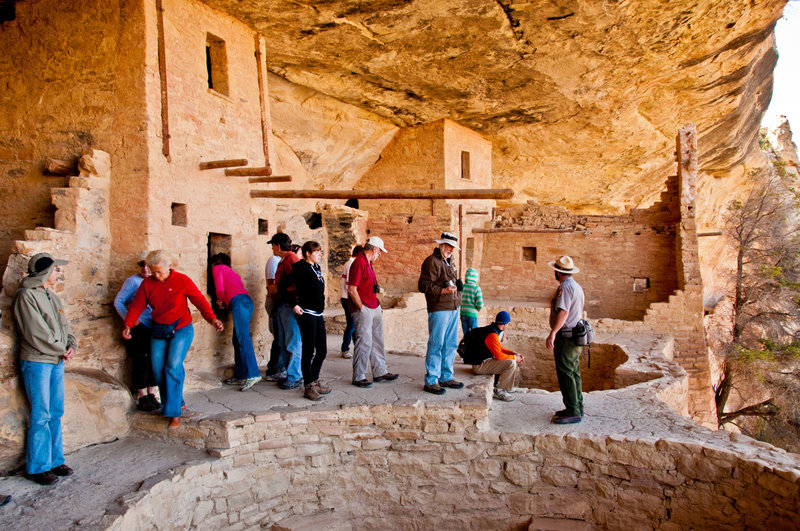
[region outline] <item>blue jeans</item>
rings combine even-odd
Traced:
[[[281,367],[286,367],[288,380],[286,384],[293,384],[302,381],[301,363],[302,355],[302,341],[299,327],[293,309],[287,304],[281,304],[278,309],[278,319],[277,319],[279,342],[281,350],[281,357],[278,365]]]
[[[61,421],[64,410],[64,361],[53,364],[21,360],[21,368],[25,389],[31,405],[31,415],[27,438],[26,455],[26,473],[33,474],[45,472],[65,463],[63,452]]]
[[[346,326],[344,330],[341,352],[348,352],[350,348],[350,344],[354,334],[355,328],[351,312],[349,306],[349,299],[345,298],[341,298],[340,301],[345,313],[346,321]]]
[[[151,346],[151,357],[154,377],[158,386],[162,403],[162,416],[169,417],[180,417],[183,403],[183,385],[185,377],[183,362],[194,338],[193,325],[191,324],[175,330],[174,337],[170,339],[152,339]]]
[[[464,334],[468,333],[471,330],[478,327],[478,318],[476,317],[461,315],[460,317],[462,328]]]
[[[447,381],[453,379],[453,366],[457,345],[457,330],[459,309],[448,311],[439,311],[428,313],[428,319],[429,339],[427,345],[426,362],[425,360],[426,372],[425,381],[426,385],[434,385],[441,381]]]
[[[259,376],[259,368],[255,357],[250,330],[251,319],[254,311],[254,304],[252,298],[248,295],[243,293],[232,298],[229,305],[232,315],[234,328],[232,339],[234,351],[235,368],[234,377],[240,379],[251,378]]]

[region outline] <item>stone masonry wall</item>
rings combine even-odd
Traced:
[[[675,218],[668,208],[670,195],[676,195],[678,191],[671,187],[662,197],[662,202],[647,210],[633,212],[628,216],[571,216],[563,209],[530,204],[524,209],[500,210],[498,214],[500,227],[477,231],[483,240],[481,286],[485,298],[521,301],[548,302],[558,284],[548,263],[565,254],[571,256],[580,270],[576,277],[586,293],[586,312],[593,318],[608,317],[632,320],[641,318],[651,303],[665,300],[677,287],[675,267]],[[524,221],[524,225],[508,226],[502,221],[511,218]],[[646,279],[647,285],[634,285],[637,278]]]
[[[146,86],[149,116],[147,131],[149,162],[146,194],[149,208],[145,226],[135,228],[147,232],[146,246],[136,252],[164,248],[173,254],[176,270],[187,274],[205,294],[209,291],[208,260],[211,240],[223,241],[222,248],[229,251],[234,271],[239,273],[257,308],[262,308],[265,295],[264,265],[271,254],[266,242],[277,227],[274,203],[250,199],[247,177],[226,177],[223,169],[199,170],[198,162],[242,158],[252,167],[263,167],[265,162],[260,113],[256,35],[250,28],[233,18],[192,0],[164,0],[163,6],[166,76],[169,111],[169,157],[162,154],[161,90],[158,60],[156,11],[155,3],[145,5],[147,24],[142,30],[148,43]],[[219,377],[218,368],[232,362],[231,341],[232,321],[227,317],[225,334],[218,334],[194,311],[195,337],[186,361],[187,373],[197,375],[205,373],[213,380]],[[228,94],[217,84],[217,90],[209,88],[206,58],[207,39],[224,40]],[[252,322],[253,340],[258,360],[263,362],[272,339],[267,330],[265,311],[255,311]],[[174,224],[172,207],[177,204],[185,211],[185,218]],[[270,228],[266,234],[259,234],[259,219],[266,221]],[[278,176],[284,170],[276,163],[272,172]],[[135,252],[121,257],[132,262]]]
[[[389,295],[396,296],[409,292],[416,292],[422,263],[433,251],[437,246],[434,240],[439,239],[441,232],[450,229],[442,220],[432,216],[396,214],[383,216],[370,214],[367,223],[368,236],[380,236],[383,240],[389,254],[382,254],[373,265],[380,285]]]
[[[552,519],[551,525],[613,529],[762,528],[793,529],[800,495],[800,477],[793,458],[758,445],[740,444],[721,436],[705,443],[679,438],[633,439],[610,435],[497,433],[487,426],[485,402],[457,405],[357,406],[330,411],[221,417],[205,427],[216,430],[205,441],[219,448],[210,452],[219,460],[188,465],[147,482],[92,523],[106,529],[137,529],[163,526],[208,529],[236,529],[277,525],[276,529],[342,528],[363,529],[386,528],[505,529],[527,528],[532,518]]]
[[[0,271],[6,266],[12,241],[24,238],[24,231],[36,226],[54,227],[50,188],[67,185],[67,178],[43,176],[44,159],[53,158],[76,162],[83,149],[98,146],[110,153],[114,167],[120,172],[120,179],[129,185],[139,181],[147,165],[142,131],[146,122],[143,77],[144,49],[141,39],[143,11],[141,2],[87,0],[77,10],[74,3],[44,0],[15,3],[15,20],[2,23],[0,34],[0,107],[3,111],[0,115]],[[139,213],[146,210],[147,201],[139,188],[134,195],[138,201],[125,204],[126,222],[133,226],[143,227]],[[141,244],[141,237],[132,233],[126,238],[138,248]]]

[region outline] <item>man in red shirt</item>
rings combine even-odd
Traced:
[[[372,235],[364,246],[362,253],[357,256],[350,268],[348,283],[349,302],[355,329],[355,346],[353,360],[353,385],[367,389],[373,385],[366,377],[367,370],[370,365],[374,382],[386,382],[396,380],[399,375],[387,372],[385,360],[384,336],[382,312],[377,295],[379,288],[372,264],[382,252],[386,253],[382,239]]]

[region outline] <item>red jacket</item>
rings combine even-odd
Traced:
[[[135,295],[129,307],[125,322],[126,326],[133,327],[142,311],[149,305],[152,309],[151,316],[154,322],[167,325],[179,320],[176,328],[180,329],[192,323],[191,314],[188,307],[187,298],[198,308],[205,319],[209,322],[217,318],[208,301],[189,277],[170,269],[170,275],[163,283],[152,276],[145,278]]]

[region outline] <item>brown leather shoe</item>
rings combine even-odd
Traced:
[[[310,385],[312,385],[316,388],[317,392],[322,395],[326,395],[330,393],[332,390],[331,388],[322,386],[322,385],[319,380],[317,380]]]
[[[313,384],[310,384],[305,387],[304,397],[310,400],[315,401],[319,401],[323,399],[323,396],[318,392],[316,388]]]
[[[180,427],[181,420],[180,417],[172,417],[170,421],[168,427],[170,429],[176,429]]]

